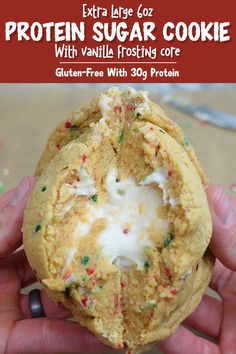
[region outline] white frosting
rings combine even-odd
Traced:
[[[148,230],[152,223],[153,219],[157,218],[157,208],[160,203],[160,199],[158,193],[153,190],[150,186],[137,186],[134,179],[129,178],[116,183],[117,171],[113,169],[107,176],[106,181],[106,187],[108,194],[107,203],[102,206],[103,214],[107,221],[107,227],[100,234],[98,238],[98,242],[102,247],[103,255],[107,257],[110,263],[116,260],[116,264],[122,267],[127,264],[128,259],[135,261],[140,267],[143,266],[145,259],[144,248],[147,246],[154,246],[154,242],[148,237]]]
[[[101,205],[92,201],[87,203],[86,222],[78,221],[77,227],[74,234],[81,237],[86,237],[90,230],[93,223],[100,218],[104,218],[106,227],[99,234],[97,240],[101,247],[103,256],[107,259],[109,263],[115,263],[118,267],[129,266],[133,261],[137,263],[139,267],[142,267],[145,261],[144,247],[149,246],[154,246],[154,243],[150,237],[148,231],[151,225],[168,228],[168,223],[157,216],[157,208],[161,202],[159,195],[151,186],[136,185],[134,178],[129,178],[116,182],[117,174],[116,169],[112,169],[107,175],[106,180],[107,200]],[[87,181],[80,179],[80,189],[75,189],[76,192],[83,189],[83,181]],[[92,188],[90,183],[89,191],[94,191],[95,187]],[[86,182],[85,189],[88,184]]]
[[[174,198],[168,195],[166,185],[167,185],[168,175],[168,170],[164,168],[159,168],[159,169],[152,172],[153,173],[143,178],[139,183],[141,185],[148,185],[152,183],[157,183],[159,187],[163,190],[163,203],[165,204],[169,203],[174,209],[178,203],[179,205],[179,198]]]
[[[72,193],[78,195],[90,196],[96,193],[96,189],[93,181],[89,175],[85,170],[86,169],[81,168],[78,172],[79,181],[77,181],[74,185],[68,184],[66,184],[68,190]]]
[[[101,94],[98,102],[98,105],[100,109],[102,116],[105,117],[107,113],[107,111],[109,111],[111,109],[109,105],[112,101],[112,98],[105,94]]]
[[[151,239],[149,231],[151,227],[168,230],[169,222],[166,220],[158,218],[157,209],[162,202],[158,193],[150,184],[154,182],[160,184],[164,189],[166,175],[166,171],[155,171],[137,185],[132,177],[117,182],[117,171],[113,168],[106,177],[105,186],[107,193],[107,197],[104,203],[100,203],[98,194],[98,202],[88,199],[86,207],[85,219],[82,221],[78,221],[77,226],[74,232],[74,237],[86,237],[91,229],[93,223],[102,218],[104,221],[105,228],[98,234],[97,241],[101,248],[102,255],[109,263],[113,263],[120,268],[130,266],[134,261],[141,269],[146,259],[144,249],[148,246],[154,246],[154,241]],[[76,183],[75,187],[71,187],[76,195],[86,195],[90,197],[96,192],[96,188],[92,179],[84,169],[79,171],[80,181]],[[68,254],[67,262],[73,258],[73,252]]]

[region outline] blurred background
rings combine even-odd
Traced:
[[[110,88],[111,84],[36,84],[0,84],[0,194],[15,186],[25,175],[33,175],[39,158],[50,134],[60,121],[65,119],[70,112],[91,99],[95,95]],[[199,120],[171,106],[166,99],[166,96],[202,105],[227,113],[233,114],[236,121],[236,84],[230,84],[126,84],[114,85],[123,88],[131,86],[136,89],[149,90],[149,97],[163,108],[168,116],[182,127],[194,148],[205,172],[211,182],[223,185],[227,192],[236,197],[236,130],[225,129],[212,125],[205,119]],[[157,349],[152,349],[149,354],[160,353]],[[112,349],[109,354],[113,353]]]

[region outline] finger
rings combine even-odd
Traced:
[[[220,335],[221,323],[223,308],[222,302],[208,295],[204,295],[198,307],[184,322],[187,325],[213,338],[217,339]]]
[[[197,336],[187,329],[180,325],[177,330],[169,337],[165,340],[161,341],[156,344],[158,348],[162,350],[166,354],[182,354],[186,353],[197,354],[201,353],[220,354],[220,351],[217,345],[203,338]]]
[[[17,187],[14,188],[7,192],[3,194],[0,198],[0,209],[2,209],[9,203],[13,196],[15,192]]]
[[[235,353],[236,343],[236,328],[235,324],[236,312],[235,300],[235,296],[234,294],[233,301],[225,301],[224,306],[224,317],[222,325],[221,346],[222,353]]]
[[[213,236],[210,243],[210,247],[212,251],[219,260],[227,267],[235,271],[236,271],[236,254],[235,250],[236,246],[236,200],[229,196],[224,191],[222,187],[215,185],[210,185],[207,190],[207,195],[213,221]]]
[[[69,353],[71,354],[76,353],[103,353],[109,350],[106,346],[100,343],[94,335],[74,322],[59,320],[50,320],[46,318],[41,318],[37,319],[29,319],[17,322],[15,324],[10,334],[7,347],[6,354],[20,353],[29,354],[39,354],[43,353],[47,354],[64,353],[62,354]]]
[[[16,188],[15,191],[8,202],[0,211],[0,257],[5,256],[18,248],[22,243],[22,236],[21,231],[23,216],[24,209],[29,195],[33,187],[35,179],[32,177],[25,177],[21,182]],[[2,204],[4,204],[6,200],[4,199]]]
[[[36,275],[35,274],[29,264],[24,250],[20,250],[13,254],[9,257],[10,262],[12,263],[22,283],[21,286],[22,288],[33,283],[37,281]]]
[[[71,312],[69,311],[65,308],[61,306],[60,307],[58,306],[49,299],[45,291],[43,290],[42,289],[40,293],[41,297],[41,301],[44,312],[46,317],[49,318],[56,318],[60,319],[71,318],[72,316]],[[21,295],[21,301],[20,299],[21,304],[22,316],[24,319],[28,318],[32,318],[32,317],[29,304],[29,299],[28,295]]]

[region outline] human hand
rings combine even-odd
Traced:
[[[222,187],[212,185],[207,190],[207,194],[213,220],[213,236],[209,246],[211,250],[217,258],[212,278],[209,286],[219,294],[222,300],[222,302],[205,294],[197,310],[184,321],[186,325],[212,338],[215,343],[194,334],[189,330],[181,325],[174,334],[167,339],[157,343],[157,347],[161,349],[165,354],[231,354],[236,354],[236,200],[229,196],[224,192]]]
[[[105,346],[98,341],[88,330],[81,327],[77,323],[64,320],[72,316],[67,310],[59,308],[49,300],[44,291],[41,291],[41,300],[46,317],[40,318],[32,318],[28,301],[28,295],[24,295],[20,293],[22,287],[35,282],[36,278],[27,261],[25,253],[22,249],[13,253],[18,247],[22,245],[22,235],[21,230],[23,214],[27,199],[35,182],[33,177],[25,177],[17,187],[0,197],[0,304],[0,353],[9,354],[15,354],[22,353],[26,354],[77,353],[103,353],[107,350]]]

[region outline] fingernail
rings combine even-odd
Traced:
[[[17,187],[16,186],[15,192],[10,202],[9,201],[9,205],[14,206],[21,202],[24,199],[30,188],[30,185],[28,180],[25,176]]]
[[[222,225],[226,227],[229,227],[236,222],[236,214],[233,207],[231,199],[228,195],[228,194],[224,192],[223,188],[220,188],[215,197],[214,204],[213,209],[214,207],[214,212],[217,218]]]

